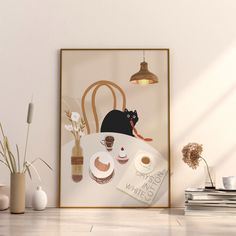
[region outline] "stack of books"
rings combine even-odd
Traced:
[[[224,189],[209,190],[202,188],[190,188],[185,190],[185,215],[225,215],[223,214],[230,215],[236,215],[236,190],[222,190]]]

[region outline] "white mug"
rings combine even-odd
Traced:
[[[233,190],[236,189],[236,176],[230,176],[226,177],[222,177],[223,184],[225,189],[229,190]]]

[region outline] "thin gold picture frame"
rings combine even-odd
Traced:
[[[59,208],[107,208],[109,209],[116,208],[120,209],[125,208],[129,209],[132,208],[170,208],[171,206],[171,154],[171,150],[170,145],[171,147],[170,132],[170,49],[168,48],[61,48],[60,51],[60,80],[59,97],[60,95],[59,104],[59,177],[58,181],[59,185],[58,187],[59,191],[58,198],[58,204],[57,204]],[[94,206],[62,206],[61,203],[61,122],[62,100],[62,60],[63,52],[66,51],[93,51],[91,50],[96,50],[100,51],[105,50],[142,50],[149,51],[147,50],[166,51],[167,53],[167,95],[168,101],[167,103],[168,107],[167,112],[168,110],[167,120],[168,118],[168,206],[147,206],[149,207],[137,206],[128,207],[126,206]]]

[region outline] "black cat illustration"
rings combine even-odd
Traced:
[[[133,132],[133,128],[137,122],[138,120],[138,115],[136,110],[132,111],[127,111],[129,110],[125,109],[124,112],[119,110],[113,110],[108,113],[105,117],[102,123],[101,128],[101,132],[113,132],[120,133],[132,136],[134,136]]]

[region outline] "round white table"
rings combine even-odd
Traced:
[[[138,206],[145,206],[143,203],[120,191],[116,187],[130,164],[132,164],[134,158],[137,152],[142,151],[146,151],[158,157],[158,162],[160,163],[168,169],[168,158],[163,157],[159,152],[148,143],[134,137],[117,133],[95,133],[86,135],[81,138],[81,145],[83,149],[84,158],[83,171],[83,179],[77,183],[73,182],[71,176],[71,151],[74,144],[74,139],[61,147],[61,206],[68,207],[73,207],[77,206],[84,207],[107,207]],[[97,152],[106,151],[106,147],[100,143],[106,138],[104,137],[110,135],[115,138],[112,151],[108,153],[114,158],[114,176],[107,184],[99,184],[89,176],[89,159]],[[158,198],[154,202],[153,206],[159,206],[163,207],[168,205],[168,174],[160,187],[158,194]],[[127,163],[121,164],[115,159],[119,155],[119,151],[123,147],[126,151],[129,159]]]

